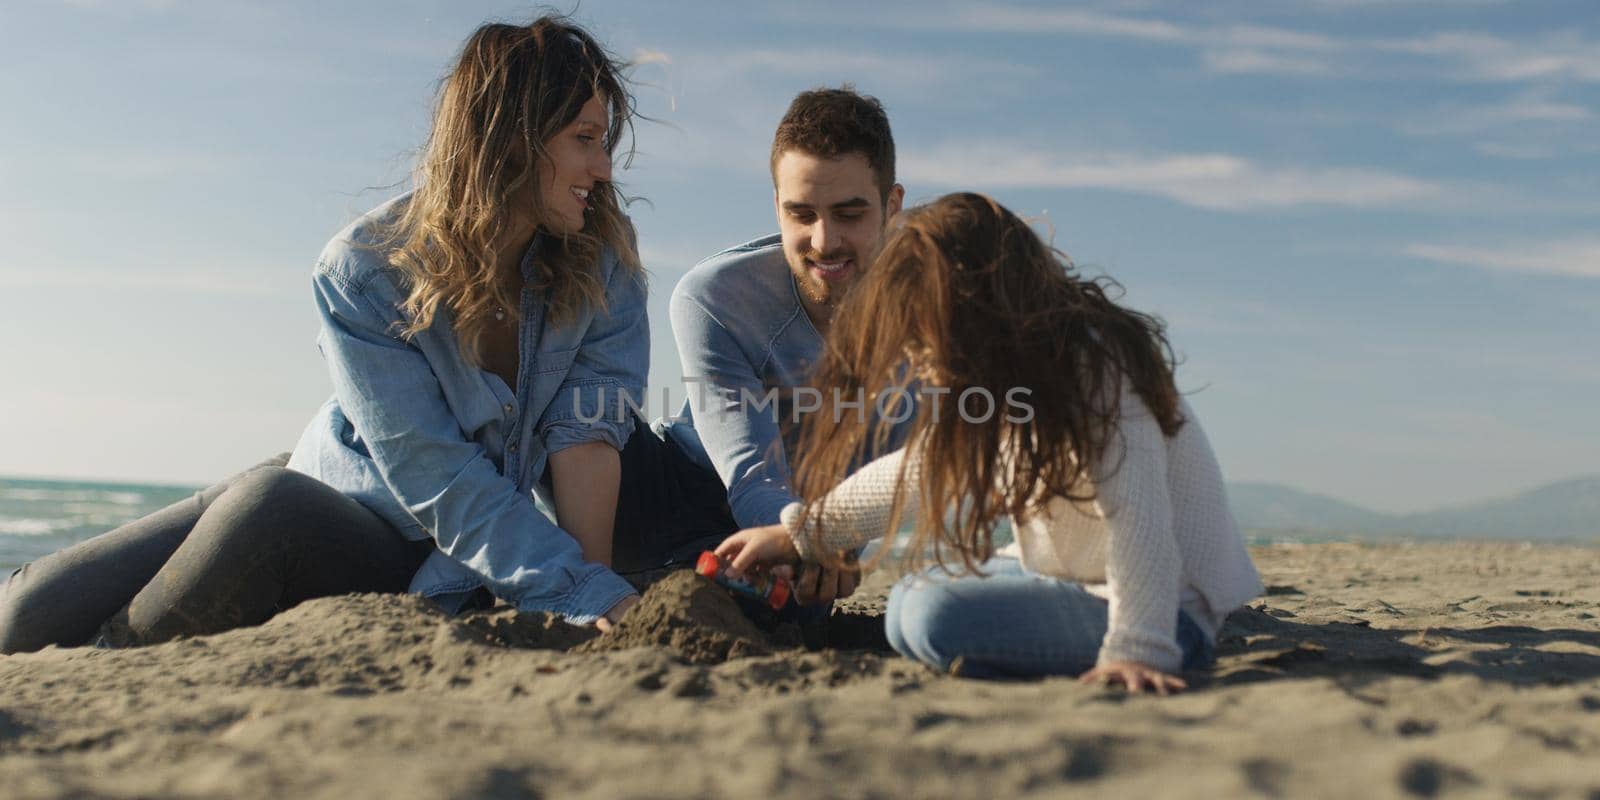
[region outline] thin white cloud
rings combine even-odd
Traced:
[[[1350,48],[1351,43],[1321,34],[1277,27],[1250,25],[1197,26],[1152,19],[1077,9],[1020,8],[1001,6],[980,6],[952,14],[931,22],[923,20],[890,24],[1012,34],[1093,36],[1199,48],[1206,67],[1222,73],[1279,72],[1294,74],[1330,74],[1336,66],[1328,57]]]
[[[695,47],[672,52],[671,61],[652,65],[647,92],[639,93],[646,111],[663,123],[640,140],[636,168],[641,176],[650,170],[712,169],[750,181],[764,176],[773,128],[797,90],[850,82],[872,95],[891,100],[890,115],[894,118],[896,103],[916,108],[931,103],[948,104],[974,94],[1022,93],[1040,73],[1038,67],[1003,60],[954,55],[904,54],[822,47],[809,48],[801,59],[793,48],[769,47],[713,51]],[[681,116],[680,110],[693,107],[693,118]]]
[[[978,6],[951,16],[945,23],[934,22],[934,26],[1008,33],[1055,34],[1082,34],[1167,42],[1194,42],[1195,31],[1173,23],[1081,10],[1014,8],[998,6]],[[910,24],[921,26],[924,22],[918,21]]]
[[[1589,140],[1579,141],[1546,141],[1542,142],[1489,140],[1475,143],[1472,148],[1482,155],[1513,160],[1543,160],[1561,158],[1572,156],[1600,153],[1600,144]]]
[[[1512,160],[1543,160],[1565,156],[1567,152],[1542,144],[1530,144],[1523,142],[1486,141],[1473,144],[1473,149],[1481,155]]]
[[[753,176],[765,172],[766,154],[775,124],[797,91],[849,82],[870,94],[912,107],[929,103],[949,104],[971,95],[1022,94],[1040,74],[1039,67],[998,59],[926,53],[909,54],[810,46],[800,58],[794,48],[774,47],[721,50],[690,48],[671,52],[670,60],[651,63],[639,94],[643,110],[665,125],[653,126],[648,138],[641,138],[637,168],[696,166]],[[688,108],[696,109],[686,117],[680,112]]]
[[[1353,10],[1370,11],[1379,7],[1398,8],[1414,8],[1418,6],[1439,6],[1439,0],[1300,0],[1305,4],[1334,11]],[[1512,0],[1449,0],[1453,6],[1477,6],[1504,5]]]
[[[1227,74],[1329,75],[1359,69],[1365,72],[1381,71],[1385,65],[1371,62],[1383,56],[1420,59],[1451,79],[1490,82],[1562,81],[1600,82],[1600,43],[1578,34],[1565,32],[1512,38],[1474,31],[1442,31],[1421,36],[1383,39],[1335,36],[1287,28],[1251,25],[1210,25],[1182,23],[1157,18],[1075,9],[1031,8],[991,5],[910,20],[885,18],[885,26],[1032,35],[1073,35],[1132,40],[1197,49],[1207,70]]]
[[[647,48],[640,48],[635,51],[630,60],[633,65],[638,66],[653,64],[664,64],[669,65],[673,63],[671,56],[662,50]]]
[[[1313,206],[1333,206],[1357,208],[1412,208],[1445,195],[1445,188],[1420,178],[1365,168],[1297,166],[1269,166],[1228,154],[1137,155],[1121,153],[1067,154],[998,142],[963,142],[928,151],[910,151],[901,156],[899,168],[909,182],[972,188],[1092,188],[1160,196],[1194,207],[1213,210],[1244,211]]]
[[[1225,50],[1207,50],[1202,55],[1202,62],[1212,72],[1223,74],[1256,74],[1322,76],[1331,75],[1337,68],[1325,58],[1276,53],[1259,49],[1230,49]]]
[[[1423,37],[1375,42],[1375,48],[1389,51],[1452,60],[1464,70],[1462,77],[1497,82],[1513,82],[1546,79],[1570,79],[1585,82],[1600,82],[1600,44],[1573,33],[1559,33],[1521,40],[1516,40],[1475,32],[1442,32]]]
[[[955,13],[936,26],[991,32],[1041,34],[1076,34],[1215,47],[1288,49],[1303,51],[1330,52],[1342,49],[1345,44],[1332,37],[1290,29],[1255,25],[1205,26],[1188,26],[1163,20],[1142,18],[1084,10],[980,6]]]
[[[301,276],[305,271],[287,272],[281,269],[246,271],[213,269],[131,266],[119,269],[29,268],[0,268],[0,288],[53,289],[135,291],[139,290],[164,291],[214,295],[284,295],[303,291],[307,280],[287,277],[291,274]]]
[[[1321,34],[1311,33],[1289,29],[1261,26],[1244,25],[1203,29],[1202,39],[1207,45],[1221,44],[1232,47],[1272,49],[1299,52],[1314,52],[1329,53],[1342,51],[1351,47],[1349,42]]]
[[[47,163],[52,175],[71,174],[116,181],[137,181],[162,180],[180,176],[215,176],[231,171],[239,165],[239,159],[211,153],[108,145],[64,147],[42,147],[23,152],[15,151],[0,156],[0,174],[11,172],[19,174]]]
[[[1401,123],[1399,128],[1402,133],[1424,136],[1471,133],[1526,123],[1550,123],[1583,122],[1594,118],[1595,114],[1586,106],[1529,98],[1523,98],[1502,103],[1477,106],[1445,106],[1434,109],[1424,116]]]
[[[83,10],[93,10],[100,11],[108,9],[116,9],[160,13],[168,12],[176,8],[179,4],[178,0],[118,0],[114,2],[110,0],[59,0],[64,5]]]
[[[1504,271],[1600,278],[1600,237],[1523,243],[1493,247],[1480,247],[1452,244],[1419,243],[1406,246],[1403,253],[1413,257],[1440,263],[1469,266]]]
[[[714,60],[705,65],[720,74],[747,81],[751,72],[764,72],[813,81],[839,80],[842,76],[853,76],[855,80],[877,86],[948,90],[954,80],[969,83],[975,79],[1028,78],[1038,74],[1037,68],[1013,62],[948,55],[923,55],[889,54],[858,50],[818,48],[808,48],[803,57],[798,57],[793,48],[753,48],[717,54]]]

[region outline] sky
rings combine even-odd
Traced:
[[[665,305],[673,284],[702,257],[775,230],[766,156],[774,126],[796,91],[847,81],[884,101],[896,134],[899,177],[913,203],[959,189],[987,192],[1035,223],[1088,274],[1107,274],[1126,287],[1123,303],[1162,316],[1183,362],[1177,375],[1231,480],[1279,482],[1389,511],[1410,511],[1501,495],[1600,469],[1600,6],[1590,0],[1347,0],[1051,3],[829,2],[754,4],[588,0],[574,14],[616,54],[631,61],[640,110],[632,165],[617,168],[651,276],[652,410],[662,412],[661,387],[683,396]],[[468,33],[486,20],[530,20],[540,8],[517,2],[155,0],[0,0],[0,475],[205,484],[291,446],[331,387],[317,350],[309,271],[324,242],[357,215],[405,189],[439,79]]]

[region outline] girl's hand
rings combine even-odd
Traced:
[[[1163,697],[1187,688],[1186,682],[1180,678],[1139,662],[1127,661],[1117,661],[1101,664],[1079,676],[1079,683],[1107,685],[1121,683],[1132,693],[1141,693],[1147,685]]]
[[[860,572],[852,567],[833,568],[814,563],[805,563],[796,568],[787,564],[781,564],[771,570],[771,574],[789,580],[795,588],[795,600],[802,606],[822,605],[851,596],[859,584]]]
[[[785,526],[777,524],[742,530],[730,536],[716,548],[716,554],[730,563],[732,573],[737,576],[753,571],[757,568],[799,560],[799,555]]]

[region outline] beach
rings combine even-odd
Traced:
[[[1103,793],[1111,797],[1595,797],[1600,787],[1600,549],[1503,543],[1327,544],[1261,546],[1252,550],[1268,592],[1228,619],[1215,670],[1188,675],[1192,690],[1174,697],[1138,696],[1072,681],[982,682],[943,675],[886,652],[873,629],[890,576],[879,572],[837,610],[829,648],[807,651],[792,628],[763,634],[719,590],[685,572],[668,577],[607,637],[538,615],[500,610],[452,620],[413,596],[350,596],[307,602],[258,627],[130,650],[60,649],[0,658],[0,793],[9,798],[86,797],[809,797],[1001,797]]]

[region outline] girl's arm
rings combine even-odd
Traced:
[[[794,502],[782,510],[781,520],[799,555],[806,560],[816,560],[817,553],[857,549],[872,539],[893,533],[889,528],[891,512],[900,486],[914,487],[920,483],[921,451],[909,446],[873,460],[852,474],[829,492],[824,501],[816,506],[802,531],[800,521],[802,505]],[[901,524],[914,523],[917,517],[917,496],[913,493],[903,505]]]
[[[1181,669],[1182,655],[1175,638],[1181,586],[1182,559],[1173,527],[1165,437],[1151,411],[1135,393],[1124,390],[1121,403],[1122,418],[1095,476],[1097,505],[1109,530],[1106,574],[1109,592],[1109,627],[1099,655],[1100,666],[1131,661],[1173,674]]]
[[[907,446],[868,462],[828,493],[819,514],[814,513],[806,521],[805,530],[800,530],[800,503],[792,502],[781,511],[782,523],[743,530],[725,539],[717,548],[717,555],[728,559],[737,573],[745,573],[757,567],[801,560],[816,562],[816,553],[855,549],[868,541],[890,533],[890,514],[901,479],[901,466],[906,463],[906,485],[915,485],[922,469],[922,458],[912,455],[908,465],[906,452],[915,448]],[[917,502],[908,501],[901,518],[902,522],[913,522],[917,516]]]
[[[718,555],[729,560],[736,571],[745,573],[757,566],[797,560],[818,561],[818,553],[851,550],[861,546],[871,539],[889,534],[890,515],[900,481],[901,465],[906,464],[905,486],[916,485],[920,474],[920,456],[911,456],[907,465],[909,446],[873,460],[833,488],[807,521],[804,531],[800,529],[801,504],[795,501],[782,509],[780,524],[743,529],[726,539],[716,550]],[[911,497],[904,506],[901,522],[914,522],[917,516],[916,497]]]

